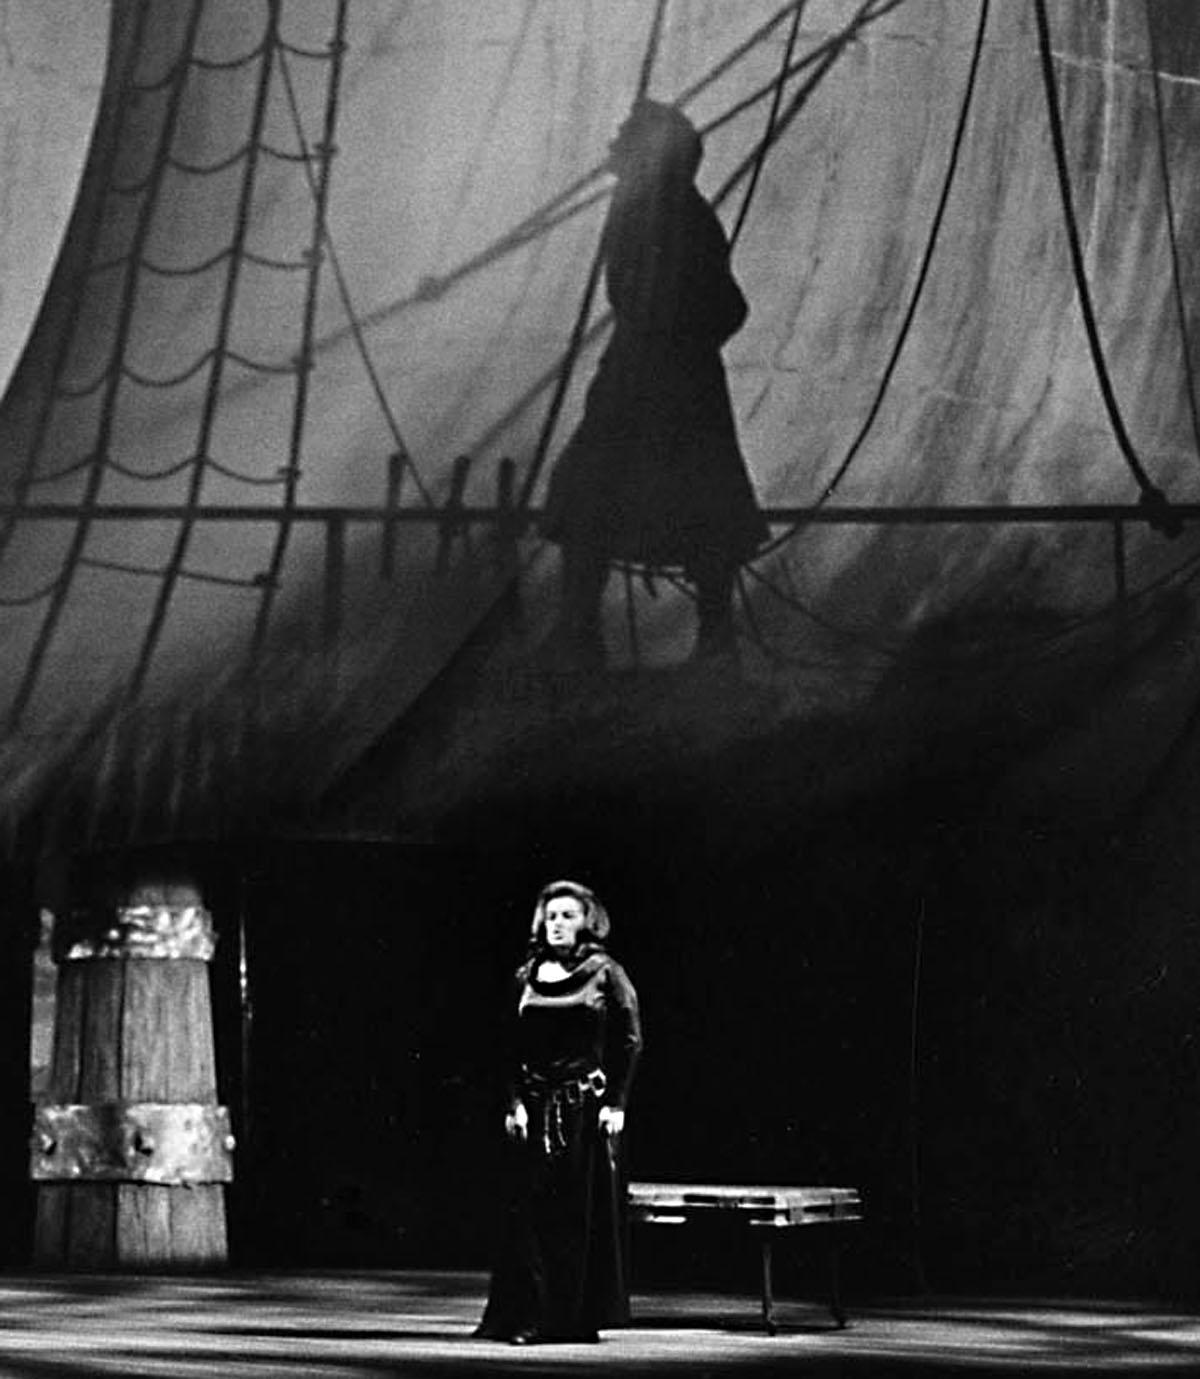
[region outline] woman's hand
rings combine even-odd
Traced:
[[[522,1141],[526,1140],[528,1133],[528,1113],[523,1103],[517,1101],[505,1117],[505,1131],[509,1138]]]
[[[625,1113],[624,1108],[608,1106],[602,1106],[598,1113],[598,1122],[601,1132],[609,1138],[614,1139],[620,1135],[624,1127]]]

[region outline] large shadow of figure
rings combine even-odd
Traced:
[[[610,166],[618,178],[602,239],[607,292],[616,324],[588,393],[583,420],[565,448],[550,479],[543,532],[562,547],[563,603],[556,641],[573,656],[594,664],[604,658],[599,605],[612,561],[681,571],[695,587],[698,606],[698,655],[733,651],[732,593],[738,567],[768,536],[741,454],[720,349],[747,319],[748,306],[729,268],[729,245],[715,213],[693,185],[704,147],[696,127],[676,108],[647,100],[638,103],[610,146]]]

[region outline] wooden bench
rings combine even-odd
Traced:
[[[829,1228],[862,1221],[863,1209],[858,1189],[839,1187],[805,1187],[634,1182],[629,1185],[628,1200],[632,1222],[666,1227],[732,1219],[758,1235],[761,1249],[762,1313],[764,1326],[771,1335],[776,1333],[772,1276],[772,1246],[777,1231],[814,1226]],[[841,1300],[839,1257],[843,1242],[840,1231],[829,1237],[830,1285],[830,1310],[837,1325],[844,1328],[847,1317]]]

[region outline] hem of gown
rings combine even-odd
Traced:
[[[513,1328],[485,1327],[481,1324],[472,1333],[472,1339],[491,1340],[508,1343],[535,1344],[598,1344],[602,1339],[599,1329],[572,1331],[556,1331],[544,1332],[528,1328]]]

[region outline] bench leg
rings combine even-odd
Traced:
[[[844,1329],[847,1324],[847,1316],[841,1298],[840,1275],[840,1267],[841,1247],[835,1243],[830,1247],[830,1310],[838,1329]]]
[[[761,1238],[762,1290],[762,1313],[764,1326],[769,1335],[775,1335],[777,1330],[774,1315],[774,1306],[772,1276],[772,1242],[769,1234],[764,1232]]]

